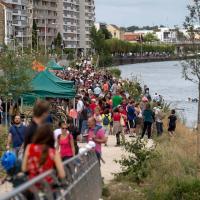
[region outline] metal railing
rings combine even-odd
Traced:
[[[60,181],[56,175],[56,170],[50,170],[23,184],[12,191],[6,194],[0,198],[0,200],[61,200],[99,200],[101,196],[102,180],[101,176],[99,163],[97,159],[96,154],[92,151],[88,150],[63,163],[65,169],[66,175],[66,179]],[[50,184],[45,180],[51,178],[53,183],[54,184]]]

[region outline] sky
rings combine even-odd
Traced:
[[[191,0],[95,0],[96,6],[96,22],[105,22],[111,24],[115,24],[121,26],[128,27],[126,26],[136,25],[140,26],[147,25],[151,26],[154,25],[161,25],[161,24],[172,27],[176,25],[182,26],[184,20],[187,13],[187,6]]]

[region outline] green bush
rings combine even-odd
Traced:
[[[123,171],[115,175],[118,178],[125,177],[129,179],[131,181],[135,182],[139,184],[143,181],[143,179],[147,177],[150,171],[149,166],[149,161],[154,158],[157,154],[154,150],[154,145],[152,141],[152,140],[144,141],[146,140],[134,139],[136,140],[126,141],[124,142],[123,147],[124,148],[126,152],[126,156],[122,156],[121,160],[115,161],[120,164],[122,170]],[[152,142],[152,148],[149,144],[150,141],[150,143]]]
[[[112,66],[113,60],[112,59],[112,55],[108,53],[102,53],[101,55],[100,53],[99,60],[99,67],[108,67]]]
[[[169,188],[167,192],[166,191],[154,192],[153,191],[151,195],[149,195],[148,200],[199,200],[200,198],[200,180],[194,179],[190,180],[182,180],[172,181]]]
[[[130,96],[136,100],[139,101],[142,93],[142,88],[140,84],[137,79],[133,79],[135,80],[125,82],[125,84],[123,86],[123,90],[129,93]]]
[[[112,68],[108,70],[110,73],[111,74],[115,77],[118,78],[120,78],[121,74],[121,70],[117,68]]]

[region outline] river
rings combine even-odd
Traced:
[[[130,78],[133,76],[137,76],[142,84],[142,85],[146,84],[150,88],[150,92],[152,96],[156,93],[161,94],[164,98],[166,102],[170,103],[172,108],[177,108],[179,114],[184,121],[188,127],[192,128],[192,127],[196,126],[197,120],[197,103],[188,102],[188,97],[194,98],[198,98],[198,88],[196,84],[185,80],[182,76],[182,67],[180,62],[176,61],[171,61],[169,62],[161,62],[147,63],[128,65],[121,66],[119,67],[122,73],[122,78]]]

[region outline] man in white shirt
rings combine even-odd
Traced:
[[[164,116],[161,106],[161,105],[158,101],[157,105],[158,106],[154,108],[155,116],[156,125],[157,133],[158,136],[161,136],[163,132],[163,120]]]
[[[81,125],[80,118],[82,112],[84,108],[84,104],[82,100],[82,99],[81,95],[80,97],[78,97],[77,107],[76,111],[77,109],[77,126],[79,129],[80,130],[81,129]]]
[[[81,113],[84,108],[84,104],[81,97],[82,96],[78,97],[77,108],[77,112],[78,114]]]
[[[102,91],[99,85],[100,84],[97,84],[94,90],[95,97],[96,95],[98,97],[101,93]]]

